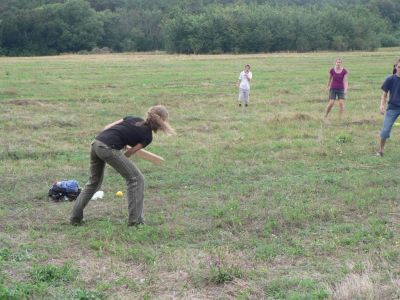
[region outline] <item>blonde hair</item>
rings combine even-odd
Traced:
[[[145,124],[151,127],[151,129],[156,133],[159,129],[168,135],[175,135],[176,133],[175,131],[168,122],[169,118],[169,114],[168,111],[165,106],[161,105],[158,105],[150,107],[145,118]]]

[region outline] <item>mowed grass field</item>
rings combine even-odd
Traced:
[[[394,127],[383,158],[375,157],[383,117],[379,112],[382,81],[392,72],[392,66],[400,51],[394,48],[370,52],[195,56],[151,54],[69,55],[53,57],[0,58],[0,299],[400,299],[400,288],[399,127]],[[91,201],[85,211],[85,225],[78,227],[69,226],[69,215],[73,202],[49,202],[47,192],[54,180],[77,179],[82,187],[88,178],[90,142],[105,125],[127,115],[144,116],[148,106],[163,104],[168,107],[178,136],[168,137],[158,134],[147,149],[164,157],[167,161],[162,168],[136,158],[132,158],[146,177],[145,204],[146,226],[139,229],[127,227],[127,201],[114,195],[119,190],[125,191],[124,179],[108,166],[102,188],[105,193],[104,199]],[[349,74],[349,90],[343,119],[339,121],[337,104],[327,119],[323,118],[327,97],[328,72],[337,57],[342,57]],[[253,76],[250,107],[238,108],[235,81],[246,63],[252,64]]]

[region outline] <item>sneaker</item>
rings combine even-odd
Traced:
[[[248,104],[246,102],[245,107],[248,107]]]
[[[81,219],[75,218],[71,218],[70,220],[70,224],[74,226],[79,226],[84,224],[84,221]]]
[[[379,151],[376,153],[376,156],[381,157],[383,157],[384,153],[383,155],[383,152]]]
[[[242,106],[240,102],[239,105],[240,108]]]
[[[128,227],[133,227],[133,226],[137,228],[141,227],[145,225],[145,223],[141,221],[142,222],[130,222],[128,223]]]

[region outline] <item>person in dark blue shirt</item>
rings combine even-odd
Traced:
[[[137,117],[126,117],[108,125],[104,129],[91,143],[90,164],[90,176],[89,180],[78,197],[71,213],[70,222],[73,225],[78,225],[82,223],[84,209],[94,194],[101,186],[103,179],[105,167],[107,163],[123,176],[126,181],[127,189],[128,210],[129,214],[128,219],[128,226],[136,226],[144,223],[143,211],[144,189],[144,178],[142,174],[132,161],[128,159],[132,154],[148,145],[152,142],[152,133],[160,130],[168,134],[174,134],[174,130],[168,123],[169,115],[167,110],[163,105],[158,105],[150,108],[145,119]]]
[[[383,126],[380,135],[381,138],[380,143],[380,148],[377,155],[382,157],[384,153],[384,149],[386,141],[390,136],[390,133],[393,126],[400,114],[400,58],[395,63],[393,72],[394,74],[386,78],[381,88],[383,91],[381,98],[380,111],[382,115],[385,114]],[[389,95],[389,100],[386,111],[386,115],[385,113],[385,109],[388,93]]]

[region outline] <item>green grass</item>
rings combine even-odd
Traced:
[[[383,158],[374,157],[383,116],[379,115],[380,87],[385,77],[390,74],[397,49],[370,52],[192,56],[155,54],[69,55],[54,57],[0,58],[0,161],[0,299],[347,299],[395,299],[400,297],[399,196],[398,149],[400,142],[398,129],[394,127]],[[76,178],[83,186],[88,176],[90,140],[106,125],[126,115],[144,115],[148,107],[159,103],[166,105],[171,112],[171,122],[178,132],[176,138],[157,135],[148,149],[164,157],[167,163],[161,168],[133,157],[146,178],[145,205],[146,226],[138,229],[127,227],[127,204],[125,198],[115,197],[115,191],[124,190],[124,181],[112,168],[107,168],[102,190],[106,193],[102,200],[91,201],[85,212],[86,224],[81,227],[70,227],[68,219],[73,202],[53,203],[46,198],[48,190],[53,181]],[[342,57],[349,74],[349,91],[343,120],[338,120],[338,106],[334,107],[327,120],[323,119],[327,95],[325,88],[329,70],[336,57]],[[246,63],[252,64],[253,78],[250,107],[238,108],[235,81]]]

